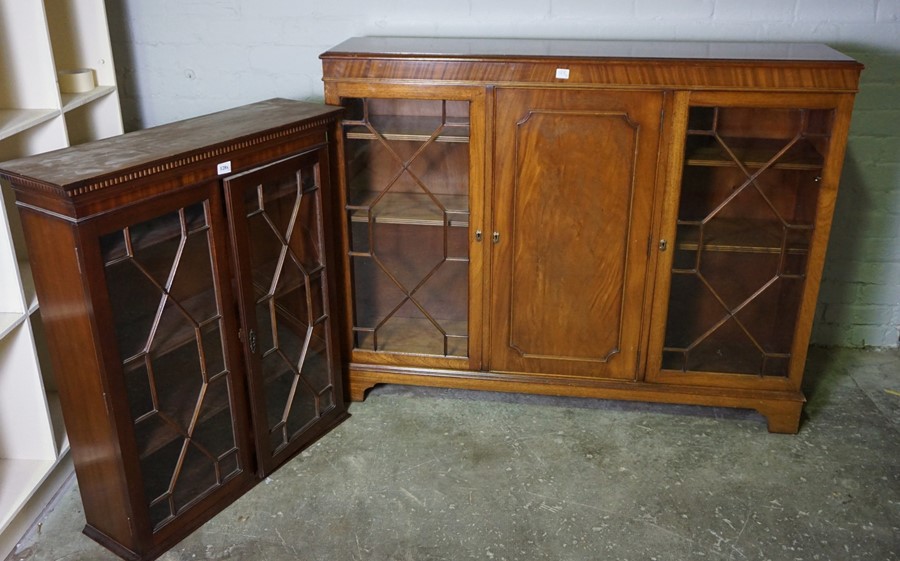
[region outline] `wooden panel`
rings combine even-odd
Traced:
[[[634,160],[638,127],[624,113],[572,111],[532,111],[519,123],[516,135],[517,165],[513,212],[519,227],[512,231],[513,257],[511,284],[510,345],[523,356],[541,356],[605,362],[614,354],[620,352],[621,332],[607,327],[621,327],[624,294],[625,252],[630,222],[629,210],[634,188]],[[576,150],[571,141],[592,145],[590,150]]]
[[[32,263],[36,287],[41,299],[41,315],[47,337],[67,431],[85,513],[90,525],[130,549],[136,550],[140,543],[133,521],[137,515],[131,506],[139,494],[138,488],[129,488],[125,468],[120,461],[122,450],[121,442],[127,429],[108,415],[113,389],[109,385],[102,366],[100,345],[96,337],[94,319],[81,275],[82,265],[79,261],[80,238],[74,228],[65,222],[23,209],[21,215]]]
[[[521,84],[571,86],[599,86],[624,88],[749,90],[779,92],[812,90],[838,92],[853,92],[857,90],[861,66],[856,63],[759,63],[745,62],[731,63],[718,61],[707,63],[692,61],[643,61],[621,60],[596,61],[566,60],[531,62],[510,61],[404,60],[375,58],[352,60],[330,59],[322,60],[326,85],[340,76],[344,83],[356,81],[370,83],[375,80],[437,84],[485,84],[508,85]],[[562,66],[569,70],[569,79],[556,79],[556,69]]]
[[[856,91],[861,64],[825,45],[813,44],[760,42],[751,43],[562,40],[556,39],[411,38],[407,37],[357,37],[345,41],[322,55],[326,84],[337,76],[344,80],[423,80],[450,83],[486,83],[504,85],[527,82],[545,84],[667,87],[782,90],[813,89],[840,91]],[[556,77],[556,69],[562,67],[569,71],[565,78]]]
[[[634,377],[639,343],[645,259],[656,180],[656,163],[662,95],[654,93],[627,93],[503,89],[498,92],[497,159],[495,163],[498,201],[494,227],[501,237],[495,246],[493,328],[491,369],[607,377]]]

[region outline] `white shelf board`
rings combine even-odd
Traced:
[[[116,91],[116,86],[98,86],[87,92],[70,94],[66,93],[61,93],[62,105],[62,109],[63,113],[68,112],[77,108],[85,105],[95,100],[110,94]]]
[[[48,461],[20,460],[15,461],[0,459],[0,495],[6,492],[3,487],[8,473],[22,471],[22,468],[35,468],[25,470],[33,478],[39,473],[45,473],[37,482],[10,479],[11,490],[18,490],[22,500],[8,503],[0,496],[0,550],[0,557],[5,556],[14,550],[17,544],[69,480],[74,479],[74,472],[70,453],[65,453],[55,462]],[[49,467],[44,467],[35,464],[42,464]],[[21,462],[29,462],[29,465]]]
[[[51,460],[25,460],[0,458],[0,500],[0,534],[4,530],[9,522],[18,512],[41,482],[49,473],[55,462]]]
[[[7,138],[52,119],[60,114],[59,109],[0,109],[0,140]]]
[[[4,338],[26,319],[27,315],[26,314],[15,312],[0,312],[0,341]]]

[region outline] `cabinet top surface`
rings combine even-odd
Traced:
[[[0,163],[0,175],[12,175],[31,179],[68,189],[95,178],[130,172],[189,154],[204,153],[213,147],[232,144],[246,138],[306,123],[318,122],[319,118],[335,118],[340,109],[323,105],[282,99],[272,99],[236,108],[104,139],[34,156]]]
[[[823,44],[809,43],[663,41],[621,41],[554,39],[446,38],[391,37],[354,37],[323,53],[320,58],[356,58],[379,57],[399,58],[492,59],[518,58],[535,59],[573,58],[578,59],[608,59],[736,61],[773,61],[828,63],[855,63],[854,59]]]

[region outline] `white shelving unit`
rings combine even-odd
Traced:
[[[0,60],[0,162],[123,133],[122,122],[104,0],[3,0],[0,4],[0,36],[4,37]],[[28,257],[10,186],[0,183],[0,391],[0,559],[5,558],[72,470],[68,446],[53,374],[45,348],[45,340]],[[61,93],[57,82],[58,70],[92,68],[96,88],[77,94]]]

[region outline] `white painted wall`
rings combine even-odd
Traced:
[[[445,0],[438,2],[423,0],[125,0],[107,3],[127,129],[156,125],[275,96],[315,100],[322,99],[319,53],[353,35],[369,35],[786,41],[824,42],[855,57],[867,66],[857,101],[849,148],[813,338],[817,343],[856,346],[897,346],[900,335],[900,0]]]

